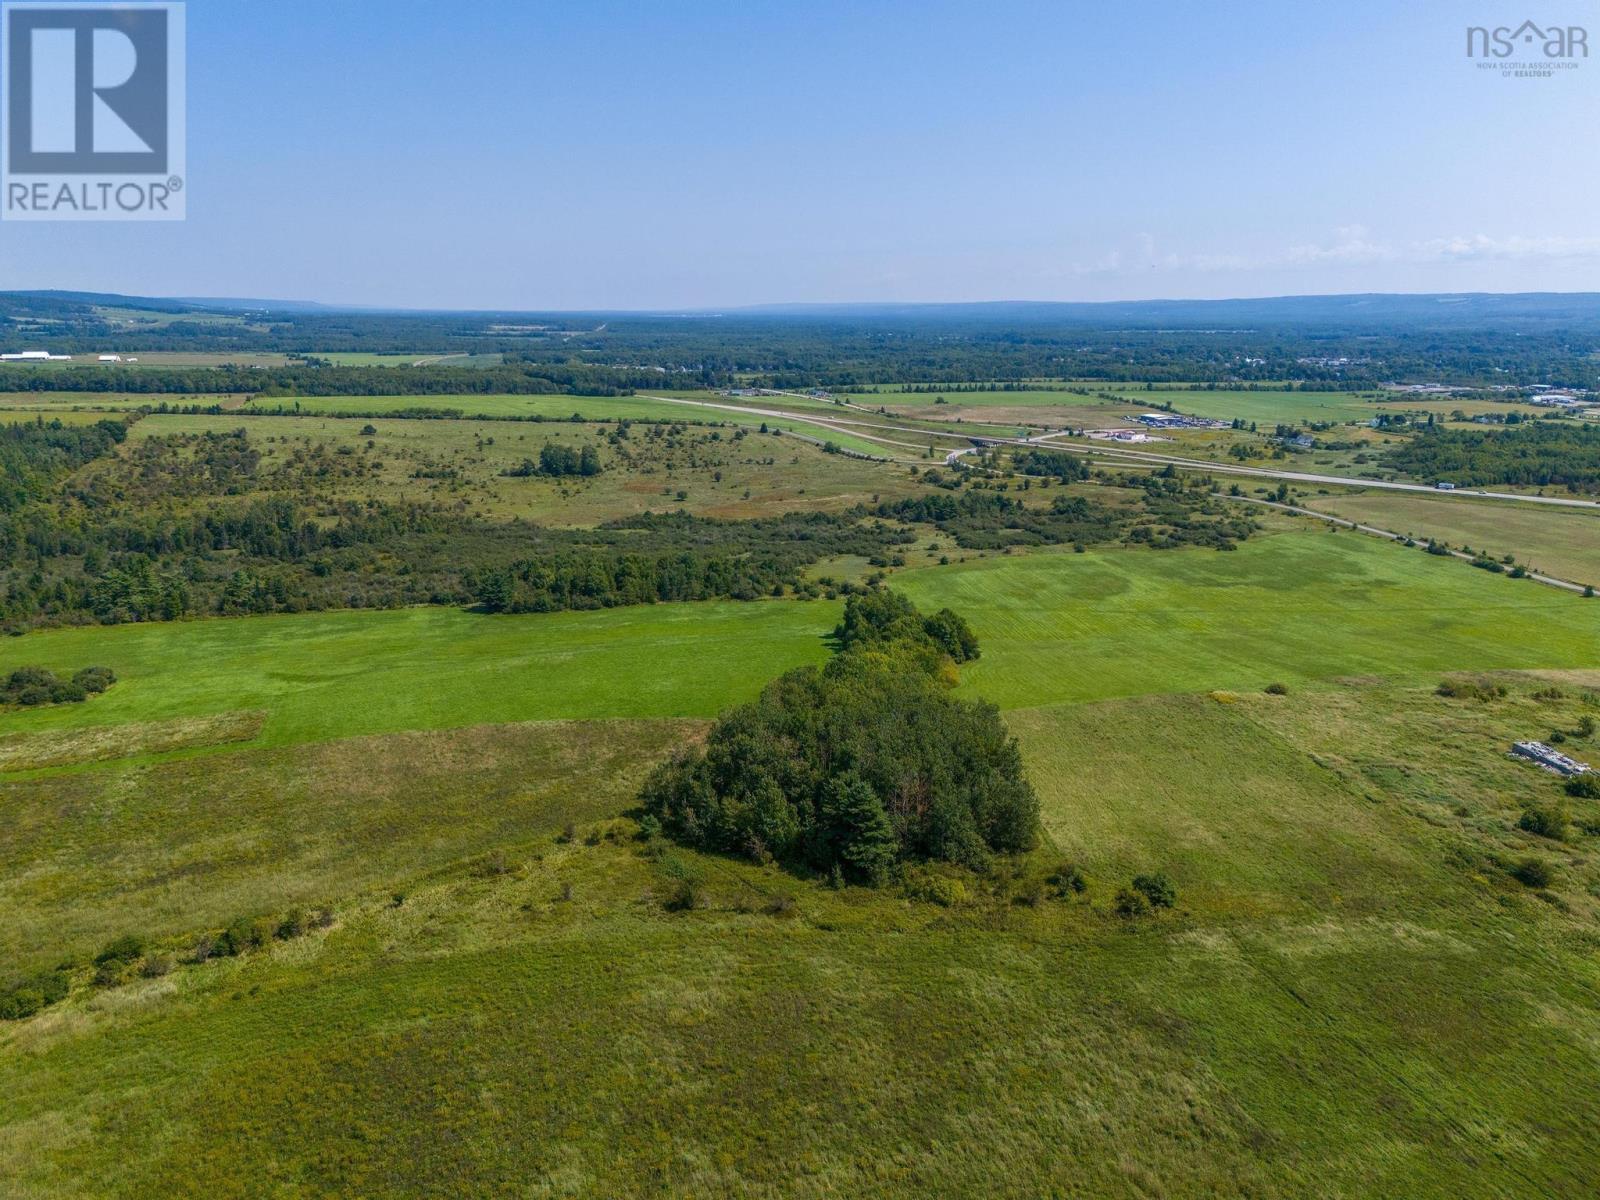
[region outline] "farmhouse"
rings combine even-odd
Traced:
[[[1550,771],[1566,776],[1578,775],[1588,773],[1591,769],[1588,764],[1579,762],[1557,751],[1544,743],[1531,741],[1520,741],[1513,744],[1512,751],[1513,756],[1525,758]]]

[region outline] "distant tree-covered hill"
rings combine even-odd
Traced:
[[[0,350],[47,349],[69,353],[145,350],[323,354],[341,352],[504,355],[507,365],[610,376],[604,386],[715,386],[751,381],[779,387],[847,387],[866,383],[1069,378],[1115,381],[1290,381],[1327,387],[1366,387],[1389,380],[1440,382],[1464,387],[1531,383],[1600,387],[1600,294],[1345,296],[1094,304],[1017,303],[944,305],[797,306],[718,313],[619,313],[393,312],[323,308],[302,302],[165,300],[80,293],[0,293]],[[387,390],[415,390],[391,377]]]

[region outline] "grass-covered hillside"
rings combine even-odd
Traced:
[[[636,396],[404,395],[234,398],[151,411],[69,405],[60,428],[30,409],[6,439],[0,544],[0,878],[0,1194],[28,1197],[1583,1196],[1595,1174],[1600,799],[1506,753],[1533,737],[1600,764],[1600,607],[1578,593],[1243,502],[1207,470],[1035,445],[974,446],[952,403],[1123,414],[1136,405],[1054,380],[1011,392],[849,392],[856,409],[812,396],[717,397],[718,411]],[[1448,525],[1501,551],[1578,544],[1584,514],[1517,508]],[[1430,535],[1432,498],[1323,496],[1373,524]],[[843,413],[868,447],[901,438],[893,463],[820,445]],[[1266,433],[1207,432],[1263,466],[1279,462]]]

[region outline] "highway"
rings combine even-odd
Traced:
[[[996,445],[1045,446],[1064,452],[1087,455],[1108,464],[1122,462],[1130,466],[1166,466],[1224,476],[1268,479],[1277,481],[1434,494],[1440,492],[1434,485],[1342,476],[1217,462],[1112,446],[1060,440],[1074,436],[1063,430],[1018,438],[979,436],[979,440]],[[751,406],[656,396],[645,397],[663,402],[735,412],[807,424],[892,447],[925,450],[926,444],[910,443],[863,431],[872,430],[954,439],[970,436],[955,430],[936,431],[894,424],[885,420],[867,421]],[[1448,492],[1452,497],[1535,504],[1600,511],[1600,502],[1568,497],[1540,496],[1479,489],[1458,488]],[[952,463],[966,450],[946,455],[946,463]],[[854,411],[869,412],[852,405]]]

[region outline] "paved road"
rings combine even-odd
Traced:
[[[1433,485],[1293,471],[1264,467],[1246,466],[1110,446],[1100,442],[1086,444],[1058,440],[1073,436],[1063,429],[1022,438],[980,437],[990,444],[1032,446],[1045,445],[1064,452],[1090,455],[1099,460],[1151,466],[1170,466],[1217,475],[1260,478],[1281,481],[1433,494],[1441,494]],[[865,430],[887,431],[930,437],[962,438],[968,435],[952,430],[942,433],[883,422],[868,422],[849,418],[803,414],[792,411],[664,397],[644,397],[668,402],[809,423],[890,446],[924,450],[927,446],[887,438]],[[1600,512],[1600,502],[1565,497],[1529,495],[1459,487],[1449,492],[1450,497],[1551,505]],[[946,462],[954,462],[959,455],[950,454]]]

